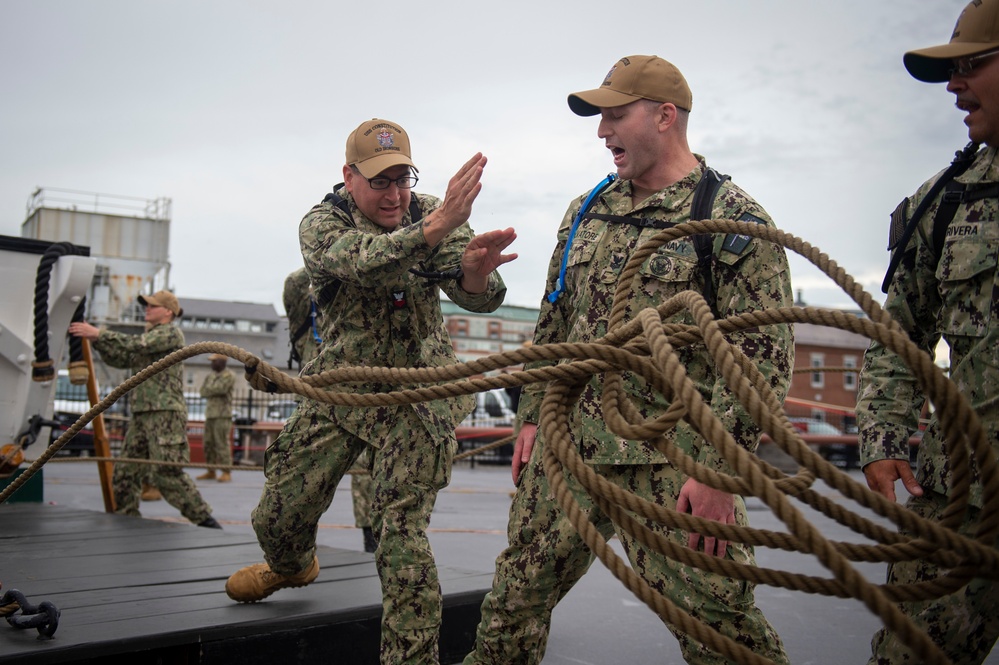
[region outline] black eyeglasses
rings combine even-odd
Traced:
[[[993,50],[971,56],[957,58],[952,61],[954,66],[949,71],[949,77],[953,77],[956,74],[962,76],[969,76],[979,64],[981,60],[988,58],[999,53],[999,49],[993,49]]]
[[[410,189],[416,185],[419,179],[416,175],[411,174],[397,178],[391,178],[383,176],[377,176],[373,178],[367,178],[360,173],[356,166],[351,165],[351,169],[367,181],[373,190],[380,190],[387,189],[392,182],[400,189]]]

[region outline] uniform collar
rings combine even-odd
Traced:
[[[971,184],[979,182],[999,182],[999,161],[997,158],[999,151],[996,147],[988,146],[979,152],[970,168],[959,176],[955,178],[956,181],[966,184]]]
[[[648,208],[657,208],[673,211],[682,209],[688,198],[692,195],[706,168],[706,163],[704,157],[695,153],[699,164],[680,180],[660,190],[639,204],[634,210],[640,210]],[[621,196],[630,198],[634,191],[630,180],[618,180],[610,189]]]

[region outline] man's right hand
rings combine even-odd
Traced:
[[[442,204],[425,218],[423,225],[424,238],[429,246],[434,247],[453,230],[459,227],[469,219],[474,202],[481,189],[481,178],[487,159],[481,153],[477,153],[469,161],[464,164],[450,181]]]
[[[521,426],[515,445],[512,461],[512,476],[514,484],[518,485],[521,472],[523,471],[530,459],[535,442],[538,425],[534,423],[528,423],[524,422]]]
[[[895,481],[901,479],[907,491],[914,496],[923,496],[923,490],[915,478],[907,460],[884,459],[872,462],[866,465],[863,469],[868,485],[870,489],[881,494],[892,501],[896,501],[895,486]]]

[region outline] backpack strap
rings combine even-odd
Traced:
[[[892,238],[888,248],[891,253],[890,263],[882,284],[882,292],[887,293],[893,277],[906,252],[908,244],[920,221],[931,204],[945,187],[970,167],[974,160],[980,145],[972,141],[956,154],[950,165],[933,185],[916,208],[901,234],[891,233]],[[942,241],[937,241],[938,232],[945,237],[946,228],[954,216],[962,197],[958,196],[951,209],[951,202],[942,201],[934,221],[934,247],[938,260],[942,249]],[[904,201],[892,215],[903,214],[907,205]]]
[[[295,362],[301,368],[302,364],[302,359],[296,345],[299,339],[309,330],[313,323],[313,318],[310,314],[291,335],[289,339],[290,348],[290,352],[288,360],[288,370],[292,369]],[[312,299],[310,295],[310,306],[314,306]]]
[[[715,169],[707,167],[701,177],[695,190],[691,207],[690,221],[710,219],[716,197],[725,180],[731,179],[728,175],[718,173]],[[712,271],[713,249],[713,236],[709,234],[697,234],[692,237],[699,269],[701,273],[703,285],[703,296],[710,306],[713,313],[717,314],[715,306],[716,291]]]
[[[964,184],[952,180],[946,184],[944,192],[934,218],[932,237],[934,254],[938,263],[941,254],[943,245],[945,241],[947,228],[955,216],[958,208],[962,201],[965,189]]]

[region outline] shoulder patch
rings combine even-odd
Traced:
[[[892,251],[901,240],[909,220],[908,207],[909,200],[907,198],[902,200],[890,216],[891,221],[889,233],[888,251]]]
[[[727,234],[721,247],[723,250],[738,255],[742,253],[753,239],[751,236],[736,234]],[[749,213],[744,213],[735,221],[746,222],[754,222],[758,224],[766,225],[766,221],[756,216]]]

